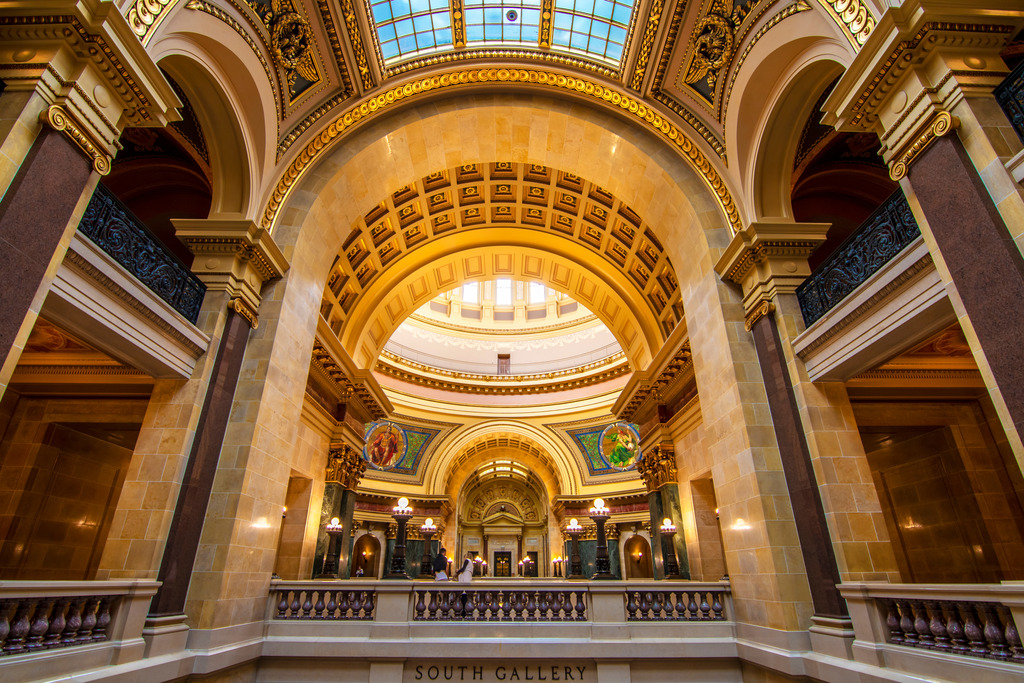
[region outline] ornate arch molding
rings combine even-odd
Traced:
[[[262,225],[269,230],[274,230],[286,201],[307,171],[354,130],[400,109],[404,106],[438,94],[460,90],[498,86],[513,86],[567,94],[588,101],[617,112],[665,142],[694,169],[710,191],[735,235],[743,226],[738,208],[724,179],[699,146],[663,116],[638,99],[606,84],[597,83],[584,77],[537,69],[495,68],[451,70],[417,78],[389,88],[338,114],[295,155],[278,180],[263,212]]]
[[[510,421],[486,421],[470,427],[436,449],[427,474],[427,490],[457,494],[478,466],[494,458],[511,456],[514,452],[529,466],[551,495],[570,495],[579,490],[580,483],[571,454],[558,442],[529,424]]]

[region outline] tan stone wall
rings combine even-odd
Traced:
[[[12,412],[12,417],[0,446],[0,576],[6,579],[83,580],[94,578],[105,538],[111,530],[114,508],[119,497],[147,401],[131,399],[61,399],[21,398]]]

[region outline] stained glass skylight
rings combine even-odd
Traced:
[[[464,0],[452,3],[447,0],[367,0],[378,38],[381,55],[386,66],[427,54],[463,48],[498,47],[527,48],[568,53],[618,67],[624,55],[630,24],[635,8],[635,0],[553,0],[553,10],[545,18],[541,0]],[[452,21],[452,6],[462,12],[462,22]]]

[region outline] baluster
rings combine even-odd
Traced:
[[[720,620],[724,619],[723,612],[723,605],[721,601],[721,592],[719,591],[712,592],[713,600],[712,605],[713,615],[713,619]]]
[[[451,594],[447,591],[441,591],[440,600],[440,616],[442,620],[450,620],[450,610]]]
[[[465,611],[465,620],[469,621],[478,619],[477,615],[482,595],[481,591],[471,590],[466,592],[467,596],[467,601]]]
[[[278,591],[279,598],[277,618],[281,619],[285,618],[288,607],[287,595],[285,591]]]
[[[351,609],[353,619],[359,619],[364,608],[364,603],[367,596],[366,591],[360,590],[349,591],[349,602]]]
[[[290,604],[290,610],[291,618],[298,618],[300,614],[299,612],[300,604],[300,598],[301,592],[297,590],[292,593],[292,600]]]
[[[981,604],[978,608],[985,620],[983,632],[991,656],[998,659],[1008,659],[1010,654],[1007,647],[1004,632],[1004,628],[992,604]]]
[[[475,620],[480,621],[489,621],[492,614],[493,591],[488,590],[480,593],[479,608],[475,616]]]
[[[918,636],[914,624],[912,609],[909,602],[897,600],[897,605],[900,611],[901,618],[900,621],[900,629],[902,630],[905,644],[916,646],[918,641]]]
[[[108,640],[107,629],[111,621],[111,603],[113,598],[107,597],[102,597],[97,608],[96,624],[93,630],[92,640],[97,641]]]
[[[558,590],[553,593],[552,612],[552,621],[564,621],[565,601],[565,595],[563,591]]]
[[[37,602],[35,610],[30,622],[30,628],[26,638],[25,647],[30,650],[42,648],[42,640],[49,628],[49,617],[54,601],[53,599],[42,599]]]
[[[536,613],[537,607],[536,596],[537,592],[531,589],[527,593],[525,611],[526,609],[526,621],[537,621]]]
[[[327,590],[328,598],[326,609],[325,618],[333,620],[338,618],[337,612],[338,606],[337,598],[339,591],[335,589]]]
[[[652,620],[659,620],[661,616],[662,604],[660,591],[655,591],[652,593],[651,604],[651,616]]]
[[[12,601],[0,600],[0,652],[2,652],[6,643],[7,638],[10,632],[11,625],[10,624],[8,614]]]
[[[686,606],[684,603],[684,591],[677,591],[673,593],[674,597],[673,616],[673,620],[685,620],[685,615]]]
[[[338,590],[339,604],[339,619],[344,620],[348,619],[351,606],[351,602],[352,592],[344,590]]]
[[[76,642],[83,642],[91,640],[91,635],[96,623],[96,608],[98,604],[98,600],[94,598],[88,598],[82,616],[82,621],[81,626],[76,635]]]
[[[637,610],[636,591],[627,591],[627,601],[626,605],[627,615],[627,620],[632,621],[638,620],[636,614]]]
[[[74,598],[71,602],[66,622],[66,626],[61,636],[61,645],[69,645],[74,643],[76,634],[80,627],[82,622],[82,609],[85,602],[79,598]]]
[[[900,627],[900,619],[897,605],[894,600],[886,600],[887,610],[886,623],[889,630],[889,642],[900,644],[904,641],[902,629]]]
[[[924,605],[919,601],[912,601],[911,608],[914,615],[914,630],[917,632],[919,645],[926,648],[931,648],[933,644],[933,638]]]
[[[651,618],[650,611],[653,600],[653,593],[648,591],[641,594],[640,605],[639,603],[640,620],[648,620]]]
[[[511,609],[511,620],[515,621],[522,620],[524,615],[520,611],[523,605],[521,600],[523,596],[521,591],[511,591],[510,603]]]
[[[422,620],[426,608],[425,599],[426,591],[421,590],[417,590],[417,601],[415,605],[415,620]]]
[[[487,591],[486,596],[486,608],[487,612],[486,617],[486,621],[499,621],[500,617],[498,613],[499,606],[498,595],[497,591]]]
[[[303,591],[304,599],[301,606],[300,618],[310,618],[310,613],[312,610],[312,597],[313,591],[309,590]]]
[[[929,629],[933,638],[933,644],[936,649],[946,651],[950,650],[949,637],[945,625],[945,621],[941,603],[932,601],[924,602],[924,606],[930,618]]]
[[[694,591],[688,591],[688,605],[687,603],[688,620],[696,620],[700,618],[697,613],[698,607],[696,603]]]
[[[576,591],[576,602],[575,609],[577,622],[586,620],[586,591]]]
[[[700,592],[701,600],[700,606],[701,614],[701,620],[708,620],[711,618],[710,614],[711,608],[709,602],[708,604],[707,596],[704,592]]]
[[[1005,625],[1005,631],[1004,636],[1007,644],[1010,650],[1010,655],[1012,659],[1017,661],[1024,660],[1024,649],[1011,612],[1005,605],[998,605],[997,609]]]
[[[315,592],[317,596],[312,608],[313,612],[312,617],[316,619],[323,619],[323,612],[325,608],[324,597],[325,590],[319,590]]]
[[[438,592],[435,588],[429,591],[430,597],[429,603],[427,608],[428,620],[437,620],[438,600]]]
[[[948,611],[948,616],[946,624],[946,629],[951,641],[951,650],[958,653],[967,652],[968,648],[963,624],[958,606],[954,603],[947,603]]]
[[[511,620],[512,618],[511,614],[512,608],[510,601],[510,590],[501,590],[501,608],[502,614],[500,620],[503,621]]]
[[[45,648],[59,646],[60,636],[66,625],[65,613],[67,609],[68,600],[65,598],[59,598],[56,603],[53,614],[50,620],[50,625],[42,644]],[[0,602],[0,647],[4,641],[3,626],[6,621],[6,604]]]
[[[17,607],[15,613],[4,648],[4,652],[10,653],[19,652],[25,649],[25,640],[30,630],[29,612],[32,603],[28,600],[21,600],[16,603]]]
[[[364,591],[365,600],[363,606],[361,619],[366,620],[372,620],[375,604],[375,592],[371,590]]]
[[[975,611],[975,605],[971,603],[960,603],[961,608],[965,616],[965,624],[964,629],[965,635],[969,642],[969,649],[970,653],[978,655],[984,655],[988,653],[988,648],[985,642],[983,630]]]
[[[550,603],[551,591],[540,591],[539,594],[538,606],[539,612],[538,619],[544,621],[548,621],[548,614]]]

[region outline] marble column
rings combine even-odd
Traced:
[[[664,519],[669,517],[680,530],[673,538],[673,545],[679,567],[679,573],[686,578],[690,577],[685,538],[681,530],[681,512],[674,447],[669,443],[660,443],[647,451],[637,464],[637,469],[648,490],[648,500],[651,519],[651,541],[655,578],[663,579],[665,575],[663,543],[660,528]]]
[[[334,517],[338,518],[343,529],[340,536],[340,547],[338,555],[338,577],[345,579],[350,578],[351,566],[351,539],[355,506],[356,491],[358,484],[366,469],[366,462],[359,451],[350,445],[341,443],[332,443],[325,475],[324,505],[322,509],[317,542],[317,553],[314,560],[314,575],[321,571],[323,558],[330,540],[325,531],[325,527]]]

